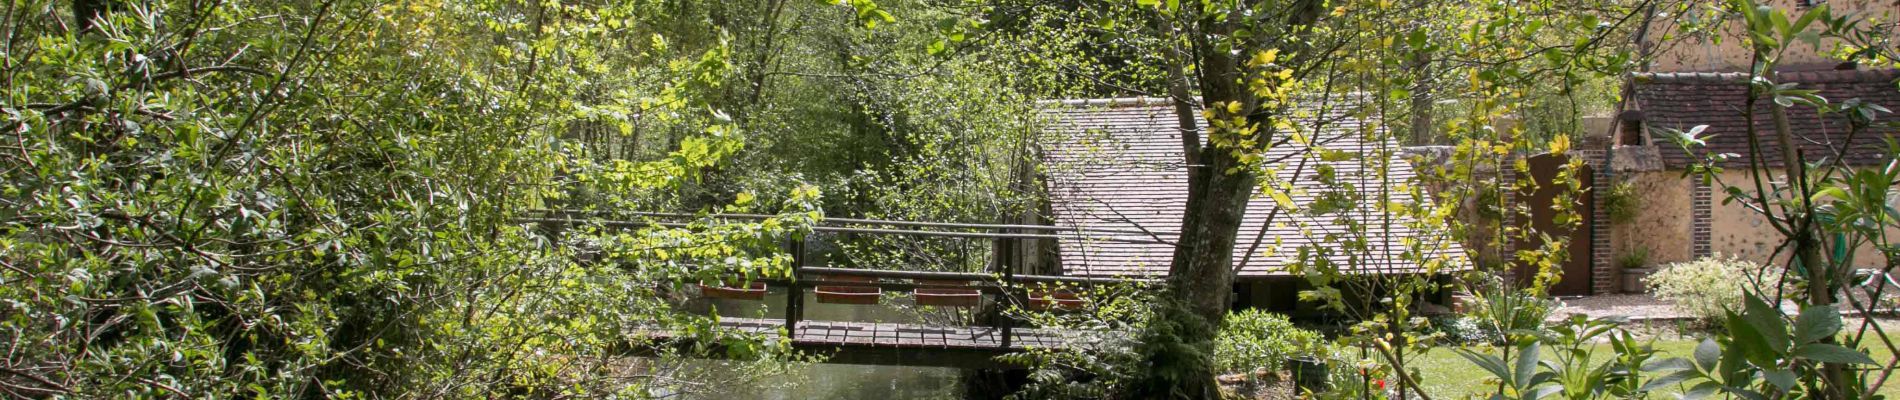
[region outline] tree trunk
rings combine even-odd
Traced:
[[[1193,45],[1192,52],[1175,52],[1177,57],[1191,55],[1194,61],[1178,60],[1172,65],[1195,65],[1202,105],[1223,120],[1242,116],[1227,113],[1229,104],[1238,103],[1247,123],[1261,130],[1250,148],[1219,147],[1212,141],[1197,140],[1199,146],[1185,142],[1189,189],[1179,236],[1170,266],[1167,288],[1142,339],[1140,351],[1150,363],[1142,379],[1131,388],[1133,398],[1220,399],[1212,348],[1231,304],[1233,254],[1241,222],[1256,185],[1255,168],[1240,161],[1236,153],[1257,153],[1275,139],[1271,119],[1284,110],[1263,107],[1243,79],[1248,71],[1241,61],[1266,47],[1236,51],[1212,41],[1231,37],[1242,28],[1233,19],[1204,17],[1185,27]],[[1315,23],[1322,14],[1324,1],[1301,0],[1283,10],[1290,31]],[[1198,124],[1189,105],[1177,99],[1176,112],[1185,137]],[[1186,79],[1170,79],[1170,94],[1177,97],[1192,88]],[[1232,135],[1215,126],[1205,137]],[[1297,55],[1302,48],[1278,49]]]
[[[1793,242],[1790,263],[1807,272],[1807,302],[1809,306],[1834,306],[1837,283],[1833,282],[1835,270],[1822,254],[1821,232],[1815,221],[1816,207],[1809,199],[1812,194],[1805,176],[1807,171],[1796,146],[1786,108],[1777,103],[1770,102],[1769,109],[1784,168],[1785,180],[1797,199],[1798,215],[1790,213],[1788,241]],[[1813,399],[1845,399],[1851,379],[1843,363],[1823,363],[1822,377],[1827,387],[1825,392],[1809,393]],[[1836,336],[1827,336],[1820,339],[1823,344],[1839,344]],[[1773,70],[1763,72],[1768,80],[1778,82],[1779,78]],[[1766,155],[1756,151],[1758,157]],[[1763,203],[1764,210],[1770,206]]]
[[[1241,222],[1255,185],[1254,171],[1239,161],[1233,149],[1215,147],[1211,142],[1200,144],[1198,151],[1187,150],[1189,190],[1179,237],[1170,266],[1167,289],[1142,343],[1150,364],[1144,381],[1134,389],[1138,398],[1211,399],[1220,397],[1212,356],[1214,342],[1229,308],[1233,279],[1232,256]],[[1216,110],[1225,108],[1213,106],[1238,101],[1251,111],[1257,102],[1241,83],[1242,70],[1235,56],[1201,40],[1195,46],[1203,105]],[[1211,23],[1201,27],[1203,31],[1197,38],[1230,32],[1236,27],[1226,23]],[[1200,125],[1183,102],[1175,102],[1182,127]],[[1171,93],[1185,93],[1186,79],[1172,81]],[[1257,123],[1266,120],[1264,112],[1249,117]]]
[[[1437,139],[1433,132],[1434,124],[1432,91],[1434,87],[1430,84],[1431,74],[1431,59],[1429,54],[1423,51],[1419,51],[1413,55],[1410,67],[1414,69],[1416,82],[1413,86],[1409,107],[1411,113],[1409,127],[1410,138],[1409,145],[1429,145],[1437,143]]]

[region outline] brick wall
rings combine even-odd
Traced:
[[[1613,249],[1611,241],[1611,224],[1604,202],[1607,197],[1602,195],[1614,182],[1605,150],[1580,150],[1579,154],[1592,169],[1591,208],[1589,233],[1592,281],[1591,286],[1591,294],[1607,294],[1616,292],[1617,275],[1613,263]],[[1609,146],[1592,146],[1592,148],[1606,148]]]

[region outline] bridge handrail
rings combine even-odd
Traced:
[[[1126,283],[1159,283],[1163,280],[1148,278],[1107,278],[1013,274],[1008,277],[987,273],[924,271],[880,270],[830,267],[813,267],[807,266],[798,269],[803,274],[866,277],[876,278],[975,281],[987,282],[1001,280],[1009,282],[1115,284]]]
[[[993,230],[1018,230],[1062,232],[1122,234],[1143,235],[1163,235],[1178,236],[1178,232],[1167,231],[1090,228],[1070,226],[1013,224],[986,224],[864,219],[827,217],[821,222],[858,225],[871,225]],[[623,215],[660,217],[667,218],[692,218],[707,217],[727,219],[736,219],[759,220],[778,217],[774,215],[739,213],[702,214],[639,211],[617,213]],[[551,215],[572,214],[613,214],[608,212],[567,210],[534,210],[534,212]]]
[[[989,266],[995,271],[988,273],[944,272],[936,271],[902,271],[806,266],[805,241],[801,235],[786,235],[785,250],[792,255],[792,269],[790,278],[754,279],[766,282],[777,282],[788,286],[785,298],[784,328],[789,338],[796,339],[803,316],[804,289],[820,286],[872,286],[891,289],[952,288],[972,289],[1020,301],[1027,293],[1024,288],[1010,287],[1018,283],[1157,283],[1163,280],[1147,278],[1117,278],[1023,275],[1016,274],[1010,257],[997,256]],[[822,220],[810,229],[821,232],[860,233],[996,239],[996,254],[1016,254],[1021,248],[1021,239],[1048,239],[1173,244],[1152,231],[1109,230],[1039,225],[975,224],[830,218]],[[655,219],[635,221],[610,219],[614,214],[596,211],[550,210],[535,210],[525,217],[515,218],[517,222],[564,224],[586,223],[620,227],[664,227],[683,228],[696,226],[676,219],[699,218],[763,220],[777,216],[755,214],[695,214],[652,212],[623,212],[618,215],[648,216]],[[872,282],[823,279],[801,279],[807,275],[976,282],[971,285],[951,285],[927,282]],[[1008,348],[1012,340],[1013,318],[1001,312],[989,313],[990,326],[999,328],[999,347]],[[882,226],[887,228],[839,226],[833,224]],[[989,230],[993,232],[971,232],[966,230]],[[1123,237],[1092,235],[1124,235]],[[1143,238],[1127,238],[1140,234]]]
[[[1015,238],[1038,239],[1064,239],[1132,243],[1144,243],[1173,244],[1168,242],[1151,238],[1133,238],[1092,236],[1076,234],[993,233],[981,232],[965,232],[845,227],[819,225],[811,228],[815,231],[824,232],[889,234],[970,238]],[[692,226],[688,223],[649,221],[632,221],[597,219],[523,217],[516,220],[524,222],[559,223],[591,222],[609,226],[632,227],[649,226],[657,226],[677,228]]]

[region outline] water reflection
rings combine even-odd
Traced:
[[[729,388],[721,393],[706,393],[686,398],[709,400],[763,399],[865,399],[896,400],[957,399],[958,370],[950,368],[845,365],[841,364],[810,364],[779,378],[786,385],[757,385],[753,387]],[[913,323],[920,322],[916,315],[889,305],[847,305],[818,303],[808,291],[803,305],[805,320]],[[688,304],[689,309],[700,311],[716,310],[721,316],[755,318],[783,318],[786,294],[774,287],[763,301],[699,298]],[[716,361],[694,361],[704,368],[720,368]],[[885,303],[906,303],[904,299],[887,298]]]
[[[839,364],[811,364],[777,378],[782,379],[783,385],[762,384],[751,387],[729,388],[718,393],[707,393],[685,396],[689,399],[710,400],[764,399],[773,400],[836,399],[920,400],[957,399],[957,370],[945,368],[843,365]]]

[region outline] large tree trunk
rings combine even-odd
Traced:
[[[1228,114],[1229,104],[1238,103],[1247,123],[1261,130],[1249,148],[1219,147],[1211,141],[1185,140],[1189,190],[1179,236],[1170,266],[1167,292],[1160,297],[1155,315],[1142,339],[1140,352],[1149,359],[1148,370],[1132,389],[1134,398],[1211,399],[1220,398],[1213,358],[1213,345],[1230,307],[1234,277],[1233,254],[1239,229],[1256,184],[1256,166],[1245,165],[1236,154],[1261,152],[1276,138],[1270,120],[1285,110],[1262,106],[1245,82],[1247,69],[1240,61],[1267,48],[1245,48],[1238,51],[1212,41],[1231,37],[1243,27],[1234,19],[1200,16],[1185,31],[1193,43],[1193,52],[1175,52],[1175,57],[1191,54],[1194,62],[1179,60],[1172,65],[1195,65],[1202,103],[1217,119],[1230,120],[1243,115]],[[1324,9],[1324,0],[1301,0],[1281,10],[1289,32],[1316,22]],[[1186,79],[1171,79],[1170,93],[1176,96],[1177,115],[1185,138],[1199,125],[1179,94],[1190,92]],[[1214,126],[1206,137],[1230,137],[1234,135]],[[1278,49],[1302,57],[1314,57],[1295,47]],[[1170,78],[1181,76],[1175,70]]]
[[[1239,228],[1255,185],[1254,171],[1237,160],[1233,150],[1201,142],[1192,127],[1199,125],[1190,107],[1178,98],[1175,107],[1185,137],[1192,137],[1195,143],[1184,143],[1189,179],[1189,190],[1179,237],[1171,262],[1167,289],[1142,344],[1150,364],[1144,381],[1134,389],[1138,398],[1219,399],[1212,354],[1214,342],[1229,308],[1233,280],[1232,257]],[[1238,101],[1251,111],[1255,103],[1250,92],[1239,83],[1242,72],[1234,55],[1202,41],[1196,45],[1195,55],[1199,60],[1202,103],[1217,111],[1225,107],[1213,106]],[[1235,28],[1230,24],[1219,23],[1201,27],[1208,33],[1226,33]],[[1187,92],[1185,79],[1175,79],[1171,92],[1177,95]],[[1265,121],[1265,113],[1255,113],[1249,120]]]

